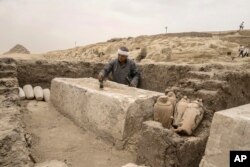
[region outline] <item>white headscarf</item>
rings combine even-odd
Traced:
[[[117,53],[121,55],[128,56],[129,56],[129,52],[121,50],[122,49],[118,49],[118,52]]]

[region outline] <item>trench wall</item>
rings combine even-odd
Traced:
[[[250,101],[250,71],[241,72],[243,71],[228,71],[209,65],[187,65],[165,64],[138,64],[141,74],[140,88],[154,91],[163,92],[167,88],[178,88],[177,91],[179,95],[187,95],[194,98],[198,97],[203,99],[205,106],[210,110],[217,111],[249,103]],[[97,63],[69,61],[54,61],[40,60],[36,61],[26,60],[17,60],[17,78],[21,87],[26,84],[31,84],[34,86],[40,85],[44,88],[50,88],[51,80],[56,77],[66,77],[75,78],[92,77],[96,78],[100,70],[104,67],[104,63]]]

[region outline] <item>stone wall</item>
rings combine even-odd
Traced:
[[[38,61],[30,60],[19,60],[17,61],[18,65],[18,78],[20,86],[24,86],[26,84],[32,84],[33,88],[35,86],[41,86],[44,88],[50,88],[51,82],[51,80],[57,77],[80,78],[89,77],[96,77],[101,69],[103,68],[103,64],[97,63],[79,62],[69,61],[71,62],[63,61],[56,61],[36,60]]]
[[[188,65],[165,63],[158,63],[156,64],[140,64],[138,65],[141,72],[141,77],[140,88],[154,91],[163,92],[167,88],[174,88],[179,94],[188,96],[194,98],[198,97],[203,99],[204,105],[209,109],[215,111],[246,104],[250,101],[250,71],[237,71],[232,67],[228,70],[221,65],[212,64],[194,65]],[[96,78],[100,70],[103,68],[104,64],[100,63],[79,62],[69,61],[70,62],[62,61],[52,61],[40,60],[36,61],[26,60],[19,60],[18,62],[18,75],[17,75],[20,86],[27,84],[32,84],[32,86],[41,86],[44,88],[49,88],[51,84],[51,80],[56,77],[64,77],[75,78],[92,77]]]
[[[53,61],[39,60],[35,61],[27,60],[18,60],[18,78],[20,86],[27,84],[32,84],[33,87],[39,85],[43,87],[50,87],[51,81],[53,78],[58,77],[80,78],[89,77],[96,77],[100,71],[104,66],[104,64],[100,63],[81,62],[71,61],[68,62],[64,61]],[[166,88],[166,87],[175,85],[178,81],[180,79],[185,76],[187,72],[191,70],[191,67],[187,65],[161,64],[144,64],[146,65],[139,64],[139,68],[142,75],[140,85],[141,88],[149,90],[163,92]]]

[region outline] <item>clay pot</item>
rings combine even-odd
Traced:
[[[25,94],[22,88],[19,87],[18,90],[19,88],[19,96],[21,100],[25,99]]]
[[[175,130],[177,133],[181,133],[189,135],[191,135],[197,127],[202,119],[204,114],[203,106],[201,101],[200,100],[196,100],[188,104],[188,105],[185,111],[184,112],[182,119],[179,124],[180,126]]]
[[[154,106],[154,120],[162,123],[163,127],[168,128],[170,128],[173,118],[173,106],[170,100],[167,96],[160,96],[157,100],[157,101]]]
[[[187,97],[188,96],[184,96],[177,104],[175,109],[174,116],[173,127],[176,128],[180,126],[180,123],[182,119],[184,113],[187,108],[189,103]]]
[[[36,86],[35,88],[34,86],[34,95],[36,99],[36,100],[41,101],[43,100],[43,90],[40,86]]]
[[[49,102],[50,98],[50,90],[48,89],[43,89],[44,100],[47,102]]]
[[[176,100],[176,96],[174,92],[172,91],[170,91],[166,93],[166,92],[165,90],[166,95],[173,106],[173,108],[175,108],[177,99]]]
[[[30,100],[34,98],[34,92],[33,87],[29,84],[25,85],[24,84],[23,90],[25,94],[27,100],[28,99]]]

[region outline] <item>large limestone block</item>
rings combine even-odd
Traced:
[[[34,91],[31,85],[27,84],[29,85],[25,85],[23,88],[26,98],[27,99],[33,99],[34,97]]]
[[[43,93],[44,99],[46,102],[49,102],[50,98],[50,90],[48,89],[43,89]]]
[[[21,100],[25,99],[25,94],[22,88],[19,87],[18,90],[19,88],[19,96]]]
[[[34,86],[34,93],[36,100],[41,101],[43,100],[43,90],[40,86],[36,86],[35,88]]]
[[[99,89],[99,84],[98,80],[91,78],[74,79],[68,78],[56,78],[52,80],[51,89],[51,102],[58,110],[72,119],[78,125],[91,130],[103,138],[116,144],[119,148],[123,148],[124,144],[135,144],[139,135],[138,133],[141,128],[143,121],[153,118],[153,106],[158,96],[163,95],[162,93],[155,92],[134,88],[108,81],[104,82],[104,89]]]
[[[52,161],[48,161],[41,163],[36,164],[35,167],[68,167],[65,163],[57,160],[50,160]]]
[[[250,104],[241,106],[229,109],[215,113],[212,123],[210,131],[210,135],[207,144],[205,154],[200,164],[200,167],[229,167],[229,156],[230,150],[249,150],[250,146]]]

